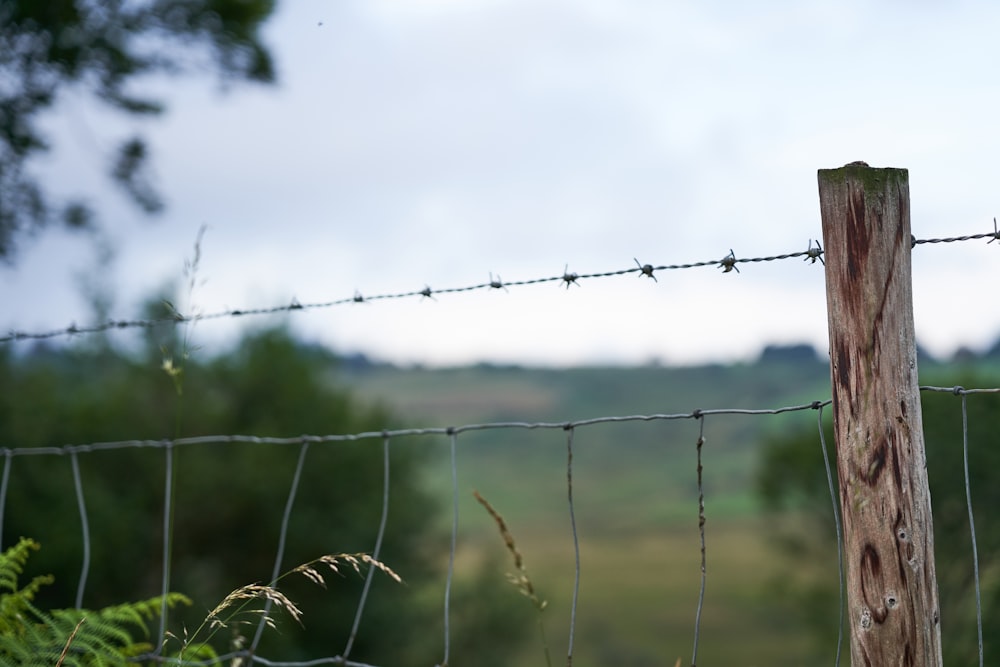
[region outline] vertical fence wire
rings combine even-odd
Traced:
[[[302,443],[290,487],[280,526],[278,545],[271,576],[270,585],[275,586],[277,581],[280,576],[290,518],[310,443],[306,441]],[[261,615],[250,650],[251,654],[255,653],[261,639],[268,620],[272,605],[272,596],[267,596],[264,608]]]
[[[696,667],[700,628],[700,623],[703,607],[707,579],[705,529],[706,518],[705,513],[703,478],[702,448],[705,441],[704,434],[705,416],[697,409],[694,414],[699,421],[699,436],[696,444],[697,456],[697,483],[699,495],[698,505],[699,511],[699,526],[701,559],[700,566],[701,576],[700,587],[696,611],[694,631],[694,640],[691,667]]]
[[[6,452],[2,478],[0,478],[0,550],[3,546],[3,532],[8,485],[13,455],[9,449]]]
[[[450,542],[449,560],[446,578],[444,602],[444,655],[443,660],[439,667],[448,667],[450,656],[450,601],[456,549],[459,517],[459,506],[456,451],[457,447],[457,433],[453,428],[449,428],[448,433],[450,437],[450,459],[452,490],[452,508],[453,512]]]
[[[390,439],[387,435],[383,441],[383,487],[381,516],[372,557],[374,561],[379,562],[381,548],[387,521],[390,484],[390,454],[389,449]],[[366,578],[347,644],[343,651],[342,657],[346,660],[349,655],[356,637],[364,608],[376,568],[370,565]]]
[[[839,667],[843,642],[845,607],[845,591],[843,553],[843,542],[836,490],[835,490],[827,446],[823,426],[823,405],[821,404],[817,406],[818,412],[818,428],[825,469],[832,506],[836,536],[838,563],[838,594],[839,598],[838,635],[835,659],[835,666]]]
[[[166,637],[166,631],[168,616],[168,595],[170,584],[171,568],[172,529],[174,478],[174,449],[172,441],[165,444],[165,487],[164,496],[162,570],[160,622],[159,633],[159,642],[154,651],[154,655],[158,655],[162,652]]]
[[[83,492],[77,452],[73,451],[71,455],[71,461],[74,484],[81,522],[81,528],[83,536],[83,559],[75,604],[75,609],[81,609],[84,593],[89,572],[91,550],[89,526]]]
[[[451,594],[454,577],[459,521],[457,454],[457,434],[468,428],[524,426],[530,428],[560,428],[567,433],[567,455],[566,464],[567,494],[575,560],[574,584],[570,619],[567,667],[572,666],[580,579],[580,550],[575,513],[573,481],[573,452],[576,423],[550,424],[505,423],[438,430],[450,437],[450,467],[452,487],[452,524],[448,568],[444,594],[444,659],[440,667],[449,666],[451,635]],[[697,667],[701,622],[707,586],[706,521],[703,458],[705,423],[708,414],[745,411],[695,411],[687,415],[665,415],[604,418],[591,421],[620,421],[624,419],[677,418],[695,418],[700,422],[696,446],[701,578],[694,625],[694,642],[691,665]],[[966,498],[972,546],[980,667],[984,664],[983,624],[978,550],[971,496],[967,393],[977,392],[956,387],[949,390],[962,397],[963,463]],[[840,582],[840,610],[836,664],[840,663],[845,625],[845,602],[843,536],[834,477],[823,428],[823,403],[816,402],[811,407],[817,410],[817,425],[834,517],[838,554],[838,571]],[[163,518],[163,606],[170,587],[172,532],[176,501],[176,458],[174,441],[159,441],[165,452],[165,484]],[[83,562],[76,602],[77,608],[81,608],[90,566],[91,540],[78,454],[92,450],[93,444],[81,447],[68,447],[57,454],[69,454],[83,536]],[[281,523],[273,579],[279,576],[290,520],[308,449],[313,436],[302,436],[299,456]],[[375,541],[374,558],[378,562],[386,529],[390,487],[390,432],[383,431],[383,477],[382,510]],[[369,593],[373,571],[370,569],[363,588],[347,645],[342,656],[320,660],[354,666],[364,664],[349,661],[347,657],[354,643]],[[5,462],[0,478],[0,532],[1,536],[13,457],[18,451],[4,449]],[[166,636],[167,614],[164,608],[160,621],[160,643],[155,653],[163,652],[163,640]],[[262,658],[253,658],[264,664],[319,664],[315,660],[308,663],[273,663]],[[254,652],[261,637],[261,623],[249,654]],[[377,435],[367,433],[348,436],[353,439]],[[811,406],[798,406],[793,409],[804,409]],[[787,410],[760,411],[774,413]],[[134,446],[134,442],[120,444]],[[264,610],[265,619],[270,608]]]
[[[573,541],[575,561],[574,582],[571,608],[567,658],[567,667],[571,667],[573,656],[574,637],[580,578],[580,552],[573,497],[573,480],[572,473],[574,428],[567,426],[567,490],[570,521]]]
[[[961,397],[963,436],[963,451],[964,479],[973,556],[974,580],[976,608],[979,666],[982,667],[984,663],[984,652],[981,597],[979,567],[977,543],[972,505],[970,477],[969,470],[968,441],[967,395],[963,390]]]

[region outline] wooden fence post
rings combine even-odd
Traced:
[[[847,582],[847,612],[851,642],[852,665],[901,665],[924,667],[942,665],[939,609],[933,549],[933,530],[922,427],[912,306],[908,170],[870,168],[866,163],[852,163],[840,169],[818,170],[826,272],[832,391]]]

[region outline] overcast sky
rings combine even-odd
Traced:
[[[139,302],[181,274],[203,224],[198,288],[181,310],[215,311],[474,285],[496,278],[506,281],[617,270],[643,263],[670,264],[801,251],[821,235],[815,171],[857,161],[909,169],[913,233],[921,238],[989,232],[1000,209],[1000,85],[995,44],[1000,4],[989,2],[694,2],[550,0],[284,0],[266,33],[280,72],[278,87],[221,89],[211,78],[148,82],[170,103],[167,116],[141,126],[152,144],[156,180],[170,207],[158,220],[144,220],[112,190],[101,173],[118,141],[135,126],[78,95],[44,122],[59,150],[38,166],[59,193],[87,195],[103,212],[115,261],[100,271],[88,238],[51,232],[24,244],[16,269],[2,269],[3,328],[34,332],[92,321],[80,283],[100,281],[113,292],[115,319],[137,317]],[[742,265],[739,273],[706,268],[586,280],[566,290],[557,283],[330,307],[284,316],[299,333],[337,348],[395,361],[447,364],[482,360],[539,364],[694,362],[753,358],[767,342],[809,342],[827,349],[823,266],[797,260]],[[980,241],[917,247],[913,253],[917,337],[933,354],[950,354],[957,346],[988,347],[999,334],[1000,245]],[[232,340],[240,326],[273,322],[271,317],[201,321],[192,336],[208,350]]]

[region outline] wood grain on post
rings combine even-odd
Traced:
[[[904,169],[874,169],[863,163],[852,163],[842,168],[818,171],[826,271],[832,388],[840,502],[842,510],[852,665],[941,666],[939,609],[933,550],[933,532],[921,416],[912,305],[908,172]]]

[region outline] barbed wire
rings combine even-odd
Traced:
[[[911,244],[911,248],[921,244],[933,244],[959,242],[989,238],[991,243],[995,240],[1000,240],[1000,228],[998,228],[996,217],[994,220],[994,231],[992,232],[952,237],[925,239],[918,239],[912,236]]]
[[[732,249],[723,258],[684,263],[655,265],[634,260],[635,266],[615,270],[586,273],[570,272],[567,264],[561,275],[510,281],[503,281],[500,275],[489,274],[489,281],[464,286],[436,289],[426,286],[418,290],[364,296],[360,291],[349,297],[319,302],[302,303],[295,299],[286,304],[255,308],[237,308],[208,313],[186,315],[176,311],[170,317],[111,320],[101,323],[83,326],[72,323],[64,328],[35,332],[12,330],[0,336],[0,343],[46,339],[136,328],[148,328],[169,324],[179,324],[233,317],[253,316],[322,309],[343,305],[412,298],[424,299],[442,295],[553,283],[564,285],[567,289],[583,280],[608,278],[634,274],[657,281],[656,272],[715,266],[725,273],[739,272],[739,265],[801,258],[813,264],[817,262],[824,263],[823,256],[825,252],[818,241],[810,239],[805,250],[767,256],[749,257],[737,257]],[[1000,231],[945,238],[919,239],[913,238],[911,245],[947,243],[989,238],[991,242],[1000,238]]]

